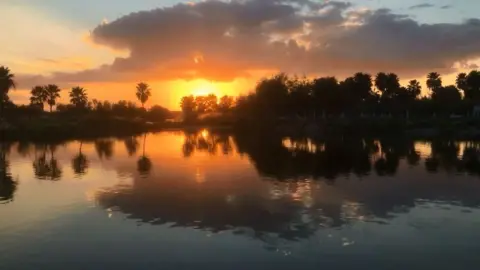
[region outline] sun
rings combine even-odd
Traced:
[[[197,96],[202,96],[212,94],[218,95],[219,94],[219,90],[217,86],[214,83],[202,80],[203,81],[198,81],[193,85],[192,86],[192,95]]]

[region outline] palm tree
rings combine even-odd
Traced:
[[[467,80],[468,77],[466,73],[460,73],[459,75],[458,73],[456,80],[456,84],[457,88],[462,90],[463,91],[465,96],[467,96],[468,89],[468,85]]]
[[[409,94],[409,95],[415,99],[421,94],[421,89],[422,89],[419,81],[415,80],[410,80],[408,85],[407,88],[406,88]]]
[[[375,80],[375,87],[381,92],[382,96],[386,92],[387,88],[388,75],[387,74],[383,72],[380,72],[376,75]]]
[[[458,74],[456,82],[457,87],[463,91],[464,93],[465,98],[472,101],[478,102],[480,98],[480,72],[476,70],[472,70],[468,75],[466,73],[462,73]]]
[[[9,68],[2,66],[0,66],[0,119],[2,119],[3,115],[3,111],[5,103],[8,99],[8,93],[10,89],[14,89],[16,88],[16,84],[14,80],[14,74],[11,73]]]
[[[426,83],[428,88],[433,92],[434,92],[440,88],[442,87],[442,79],[439,73],[435,72],[432,72],[427,75],[427,79]]]
[[[47,98],[47,102],[50,107],[50,112],[52,112],[52,106],[56,105],[56,101],[59,97],[60,99],[60,93],[61,89],[56,85],[52,84],[45,86],[45,89]]]
[[[79,108],[85,108],[88,102],[88,96],[86,92],[86,89],[78,86],[73,88],[72,88],[69,94],[70,98],[70,103],[76,107]]]
[[[373,87],[372,79],[371,75],[366,73],[359,72],[354,75],[353,79],[355,83],[356,89],[356,95],[362,100],[366,99],[368,96],[372,94],[372,85]]]
[[[30,101],[31,105],[41,107],[43,111],[44,104],[47,100],[47,93],[45,87],[41,86],[36,86],[32,88],[31,93]]]
[[[151,90],[149,85],[145,83],[142,82],[138,84],[136,88],[136,95],[138,99],[141,103],[142,104],[142,108],[144,108],[144,105],[148,100],[151,95]]]
[[[390,73],[386,74],[386,73],[382,72],[378,73],[375,79],[375,85],[377,88],[381,93],[383,98],[392,98],[395,94],[400,88],[400,85],[398,76],[394,73]]]

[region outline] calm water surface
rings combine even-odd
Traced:
[[[477,269],[480,262],[480,144],[473,142],[436,141],[426,142],[397,139],[372,140],[360,139],[342,139],[326,142],[297,139],[228,136],[204,131],[197,133],[160,133],[137,137],[56,143],[3,143],[0,159],[0,269],[191,269],[200,267],[210,269]]]

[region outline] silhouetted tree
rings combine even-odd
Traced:
[[[427,79],[426,83],[428,88],[431,90],[431,91],[432,96],[434,92],[441,88],[442,88],[442,79],[439,73],[436,72],[432,72],[427,75]]]
[[[217,105],[218,99],[217,101],[217,96],[213,94],[210,94],[206,96],[205,103],[206,112],[215,112],[217,109],[218,103]]]
[[[465,96],[466,97],[467,97],[468,87],[467,78],[467,74],[465,73],[459,73],[457,76],[456,80],[456,84],[457,88],[463,91]]]
[[[261,80],[257,85],[255,89],[256,97],[257,109],[261,110],[263,116],[271,117],[275,117],[279,116],[285,112],[285,107],[287,103],[288,93],[288,88],[287,84],[288,80],[288,76],[284,73],[280,73],[270,78],[265,78]]]
[[[455,86],[451,85],[445,87],[441,87],[435,90],[432,95],[432,100],[436,105],[437,111],[441,111],[447,113],[452,113],[458,106],[461,100],[461,95],[458,89]]]
[[[162,122],[169,118],[171,116],[171,112],[167,109],[163,107],[157,105],[153,105],[148,112],[148,119],[152,121]]]
[[[382,72],[378,73],[375,79],[375,85],[382,95],[381,94],[382,99],[389,99],[394,97],[399,89],[400,89],[400,84],[399,79],[397,75],[393,73],[389,73],[387,74],[385,73]]]
[[[312,93],[315,109],[323,110],[327,113],[338,113],[344,109],[343,96],[340,90],[338,82],[335,77],[324,77],[320,78],[314,79],[312,87]]]
[[[56,85],[52,84],[50,84],[44,87],[45,89],[47,98],[46,101],[50,108],[50,112],[52,112],[52,107],[56,105],[56,102],[59,97],[60,99],[60,93],[61,89]]]
[[[219,111],[224,113],[227,112],[233,108],[235,104],[234,98],[230,96],[225,95],[220,98],[218,106]]]
[[[359,109],[359,107],[362,103],[370,98],[373,95],[372,88],[373,85],[371,75],[364,73],[357,73],[352,77],[347,78],[340,83],[340,87],[342,94],[344,98],[344,102],[345,110],[349,110],[351,113]]]
[[[479,102],[480,100],[480,71],[474,70],[467,75],[466,73],[462,73],[458,74],[456,81],[456,86],[464,92],[465,99],[472,101]]]
[[[14,80],[14,76],[15,77],[13,73],[11,73],[10,69],[4,66],[0,66],[0,121],[3,117],[3,114],[5,103],[9,100],[8,95],[9,91],[16,88],[16,84]]]
[[[422,89],[419,81],[415,80],[410,80],[408,85],[407,88],[406,88],[410,96],[414,99],[418,98],[418,97],[421,93],[421,89]]]
[[[136,88],[136,93],[137,99],[141,102],[142,106],[143,109],[144,107],[144,105],[148,100],[151,95],[151,89],[149,85],[145,83],[142,82],[138,84]]]
[[[301,78],[295,77],[286,81],[288,89],[289,110],[293,113],[306,117],[308,113],[312,106],[312,82],[306,78]]]
[[[70,98],[70,103],[76,107],[77,108],[86,108],[88,103],[88,97],[86,91],[86,89],[78,86],[73,88],[72,88],[69,94]]]
[[[355,83],[356,89],[357,90],[352,89],[356,95],[361,99],[359,100],[365,100],[372,92],[372,85],[373,87],[372,78],[370,74],[368,74],[359,72],[354,75],[353,79]]]
[[[41,86],[36,86],[31,89],[30,105],[41,108],[43,111],[44,105],[44,103],[47,102],[48,97],[48,93],[46,91],[45,87]]]
[[[387,74],[383,72],[380,72],[376,75],[375,80],[375,87],[376,87],[378,91],[380,91],[382,95],[386,92],[387,92],[387,87],[388,76]]]
[[[192,95],[188,96],[186,96],[181,99],[181,103],[180,105],[183,113],[184,119],[184,120],[189,121],[195,118],[196,118],[196,106],[195,97]]]

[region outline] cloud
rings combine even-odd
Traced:
[[[434,5],[429,3],[421,3],[423,4],[419,4],[411,6],[408,8],[411,10],[417,9],[430,8],[434,7]]]
[[[372,10],[358,9],[346,2],[332,1],[320,3],[308,0],[233,0],[228,2],[216,1],[205,1],[194,4],[180,4],[170,7],[133,13],[97,26],[91,33],[93,43],[113,49],[130,51],[126,57],[117,57],[111,64],[75,73],[56,73],[49,77],[39,76],[19,76],[25,85],[47,81],[57,81],[72,83],[107,81],[162,80],[202,78],[219,81],[228,81],[265,71],[279,70],[287,72],[305,74],[346,76],[358,71],[374,72],[383,71],[393,71],[407,77],[419,77],[433,70],[444,73],[453,73],[455,63],[480,58],[480,19],[469,19],[461,23],[421,24],[407,15],[396,14],[387,9]]]
[[[441,6],[440,9],[449,9],[453,7],[450,5],[443,5],[445,6]]]

